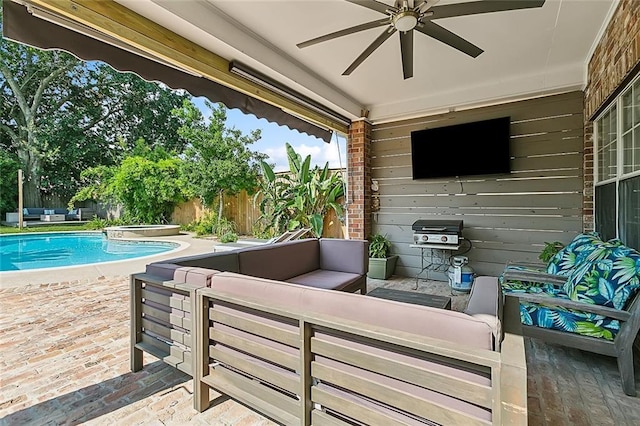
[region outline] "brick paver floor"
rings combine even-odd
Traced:
[[[129,297],[127,276],[105,279],[13,288],[0,290],[0,425],[51,424],[164,424],[263,425],[272,424],[269,420],[232,400],[227,400],[198,414],[192,407],[192,383],[189,377],[146,354],[144,370],[131,374],[129,367]],[[527,362],[529,374],[529,417],[531,425],[612,425],[640,425],[640,399],[624,396],[614,359],[533,341],[527,340]],[[371,281],[370,289],[380,285],[407,290],[414,284],[411,279],[385,281]],[[447,294],[446,284],[421,283],[419,291]],[[452,309],[460,309],[464,306],[465,296],[455,296]]]

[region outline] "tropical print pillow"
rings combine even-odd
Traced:
[[[593,232],[578,235],[565,247],[558,252],[549,262],[547,268],[547,273],[565,276],[569,276],[576,264],[580,263],[586,257],[599,245],[603,243],[598,233]]]
[[[535,326],[573,333],[598,338],[603,338],[607,340],[613,340],[620,328],[620,321],[599,315],[556,306],[552,308],[546,306],[533,303],[520,303],[520,310],[521,322],[526,325]]]
[[[623,310],[629,299],[634,296],[640,287],[640,253],[624,245],[615,245],[615,243],[607,242],[598,245],[575,266],[563,288],[564,292],[573,300],[585,302]]]

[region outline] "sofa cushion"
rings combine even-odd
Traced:
[[[361,278],[361,275],[353,273],[341,272],[319,269],[314,271],[288,279],[286,282],[317,288],[320,288],[334,290],[339,290],[349,285]]]
[[[165,280],[174,280],[178,282],[182,282],[205,287],[211,287],[211,277],[221,271],[195,267],[187,267],[171,263],[159,263],[153,263],[146,266],[146,273]]]
[[[281,281],[285,281],[291,278],[319,269],[319,243],[317,239],[307,239],[248,248],[237,251],[241,274]]]
[[[364,240],[347,240],[323,238],[319,240],[320,248],[320,269],[352,273],[362,275],[366,275],[368,268],[368,241]]]
[[[207,253],[205,254],[172,259],[171,262],[182,266],[188,266],[212,269],[220,271],[239,272],[239,266],[237,253],[233,252],[219,252],[217,253]]]
[[[216,275],[211,287],[222,292],[239,297],[254,299],[285,309],[302,309],[306,312],[314,312],[332,315],[349,320],[365,322],[372,325],[454,342],[483,349],[494,350],[493,330],[484,322],[463,313],[363,296],[358,294],[332,291],[282,282],[245,276],[240,274],[223,272]]]
[[[475,279],[472,288],[467,306],[463,312],[487,323],[492,329],[497,342],[501,341],[503,336],[502,331],[501,322],[503,306],[503,297],[501,288],[497,277],[481,276]]]
[[[172,263],[167,263],[157,262],[146,265],[145,273],[165,280],[173,280],[176,269],[180,268],[182,266]]]
[[[174,280],[178,282],[184,282],[184,283],[196,285],[204,287],[211,287],[212,277],[221,271],[195,267],[180,267],[175,270],[174,276]]]
[[[620,321],[611,318],[559,306],[550,307],[534,303],[520,303],[520,315],[522,324],[530,326],[534,326],[546,328],[609,340],[613,340],[620,328]],[[550,304],[554,303],[551,299]]]
[[[635,295],[640,287],[640,253],[626,246],[608,242],[602,242],[594,247],[589,255],[574,267],[564,286],[564,292],[573,300],[601,305],[618,309],[623,309],[631,297]]]

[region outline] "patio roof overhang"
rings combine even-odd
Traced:
[[[380,124],[584,89],[586,64],[603,29],[612,15],[619,0],[580,2],[568,0],[545,0],[543,7],[442,19],[443,27],[481,46],[485,52],[473,59],[430,37],[414,37],[414,78],[404,79],[399,65],[400,45],[393,36],[350,75],[342,75],[345,66],[376,37],[372,29],[316,45],[308,49],[299,49],[295,43],[381,17],[379,13],[360,6],[357,2],[332,0],[287,2],[198,0],[187,1],[159,0],[4,0],[26,6],[39,17],[44,14],[55,23],[121,47],[206,82],[212,82],[277,109],[280,114],[289,114],[303,124],[345,133],[352,121],[365,117],[373,124]],[[245,78],[230,71],[231,62],[242,62],[284,89],[304,96],[311,104],[286,95],[276,87],[257,83],[255,79]],[[441,0],[437,5],[445,8],[467,0]],[[273,121],[283,122],[258,111],[253,113]],[[40,25],[23,28],[22,32],[35,32]],[[381,4],[393,4],[394,0],[376,0]]]
[[[343,134],[347,133],[350,119],[326,109],[319,109],[249,80],[230,71],[230,62],[219,56],[114,2],[68,2],[35,0],[18,2],[8,1],[3,2],[3,31],[6,38],[43,49],[63,49],[84,60],[100,60],[120,71],[133,72],[150,81],[159,81],[175,89],[184,89],[195,96],[204,96],[215,102],[221,102],[229,108],[237,108],[246,114],[251,114],[322,139],[329,142],[332,130]]]

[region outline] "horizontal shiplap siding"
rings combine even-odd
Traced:
[[[372,178],[379,182],[380,210],[373,213],[373,230],[387,234],[393,243],[393,252],[400,255],[396,274],[412,277],[419,272],[421,264],[420,250],[409,247],[413,232],[410,226],[418,219],[462,219],[464,223],[463,236],[472,242],[473,248],[467,255],[476,274],[498,275],[508,260],[535,261],[545,241],[570,241],[582,228],[583,158],[583,92],[573,92],[565,94],[465,111],[373,126],[372,139]],[[511,174],[420,180],[412,181],[410,135],[412,131],[501,117],[511,116]],[[423,161],[455,161],[455,159],[425,159]],[[431,274],[432,278],[445,278],[441,275]]]

